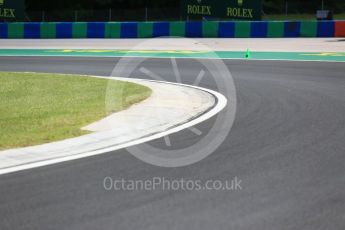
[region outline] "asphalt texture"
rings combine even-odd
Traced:
[[[33,229],[122,229],[206,229],[323,229],[345,230],[345,74],[345,65],[340,63],[266,61],[234,61],[226,60],[226,64],[233,76],[237,91],[237,112],[233,128],[222,145],[210,156],[194,165],[178,168],[161,168],[141,162],[125,150],[118,151],[102,155],[0,176],[0,230]],[[118,58],[0,57],[0,71],[28,71],[91,74],[109,76]],[[143,191],[107,191],[103,185],[104,178],[109,176],[114,179],[141,180],[150,180],[155,177],[163,177],[169,180],[179,179],[192,180],[228,180],[236,177],[241,180],[241,189],[212,191],[163,190]],[[177,63],[184,83],[192,83],[200,70],[200,64],[194,60],[177,59]],[[143,64],[148,69],[162,76],[167,80],[174,81],[173,70],[168,69],[169,59],[148,59]],[[199,137],[187,130],[171,136],[172,148],[180,148],[197,142]],[[207,72],[200,85],[206,88],[217,89]],[[206,132],[215,120],[211,119],[199,125],[199,129]],[[149,144],[166,148],[160,139]],[[135,70],[132,76],[147,77]]]

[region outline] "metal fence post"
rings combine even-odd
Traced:
[[[44,22],[45,20],[45,11],[42,11],[42,17],[41,21]]]
[[[75,10],[75,22],[77,22],[78,18],[78,12],[79,11]]]
[[[110,7],[109,12],[109,21],[111,21],[112,15],[112,9]]]

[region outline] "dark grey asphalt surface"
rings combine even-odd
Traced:
[[[214,154],[200,162],[187,167],[167,169],[148,165],[138,160],[124,150],[98,156],[6,175],[0,176],[0,230],[33,229],[101,229],[197,229],[256,229],[328,229],[341,230],[345,228],[345,63],[258,61],[224,61],[233,74],[238,96],[238,105],[235,123],[227,139]],[[207,179],[227,180],[237,176],[242,182],[242,190],[232,191],[106,191],[103,187],[103,179],[108,176],[117,179],[126,179],[143,180],[155,177],[164,177],[168,179]],[[109,75],[117,59],[113,58],[40,58],[0,57],[0,71],[27,71],[58,72]],[[192,83],[200,69],[197,62],[186,60],[177,60],[185,83]],[[165,74],[167,80],[172,80],[172,71],[167,71],[168,60],[152,59],[145,62],[145,67],[157,73]],[[175,147],[185,146],[198,140],[191,132],[184,131],[173,136],[172,141]],[[206,77],[200,86],[214,88],[214,82]],[[205,131],[213,123],[212,119],[198,126]],[[161,145],[158,139],[152,145]]]

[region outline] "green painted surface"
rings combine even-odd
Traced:
[[[9,23],[8,26],[8,38],[24,38],[24,24],[22,23]]]
[[[185,22],[171,22],[170,25],[170,36],[175,37],[185,37]]]
[[[41,38],[56,38],[56,24],[54,23],[41,23]]]
[[[72,26],[72,37],[75,38],[83,38],[87,37],[87,23],[79,22],[81,23],[73,23]]]
[[[162,58],[194,58],[198,59],[207,58],[234,59],[245,59],[246,50],[242,52],[224,51],[217,51],[213,52],[203,51],[170,50],[161,51],[147,50],[124,50],[90,49],[86,50],[78,49],[69,49],[63,50],[59,49],[41,50],[27,49],[29,50],[11,49],[0,49],[0,56],[74,56],[107,57],[123,57],[127,56],[134,57],[144,57],[149,58],[153,57]],[[251,58],[246,60],[272,60],[317,61],[332,61],[345,62],[345,52],[325,52],[321,53],[313,52],[251,52]]]
[[[105,26],[105,38],[120,38],[121,24],[119,23],[106,23]]]
[[[153,33],[153,23],[149,22],[144,22],[142,23],[138,23],[138,38],[151,38]]]
[[[305,37],[317,37],[317,22],[315,21],[302,21],[301,23],[300,36]]]
[[[218,37],[219,26],[219,22],[203,22],[203,37],[209,37],[213,38],[214,37]]]
[[[272,38],[279,38],[284,37],[284,22],[268,22],[268,26],[267,37]]]
[[[249,22],[235,22],[235,37],[238,38],[246,38],[250,37],[251,29],[251,23]]]

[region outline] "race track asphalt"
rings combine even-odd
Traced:
[[[345,63],[266,61],[246,61],[226,60],[225,63],[232,73],[237,91],[237,112],[233,127],[225,142],[212,155],[193,165],[180,168],[161,168],[144,163],[123,150],[102,155],[0,176],[0,230],[33,229],[100,229],[130,229],[193,229],[197,230],[224,229],[301,229],[306,230],[345,229]],[[0,57],[0,71],[30,71],[90,74],[108,76],[119,58],[16,57]],[[106,191],[103,187],[103,179],[108,176],[116,179],[149,180],[155,177],[164,177],[170,180],[183,178],[187,180],[227,180],[237,177],[242,181],[241,190],[231,191],[161,191]],[[200,65],[196,60],[178,59],[177,63],[184,83],[192,83],[200,70]],[[173,70],[168,70],[169,59],[147,59],[143,66],[173,82]],[[183,131],[171,137],[173,147],[178,148],[194,143],[199,139],[191,131]],[[207,73],[199,85],[207,88],[217,89]],[[199,125],[199,129],[206,132],[214,118]],[[147,76],[135,71],[133,75],[138,78]],[[157,139],[151,145],[160,146],[162,141]]]

